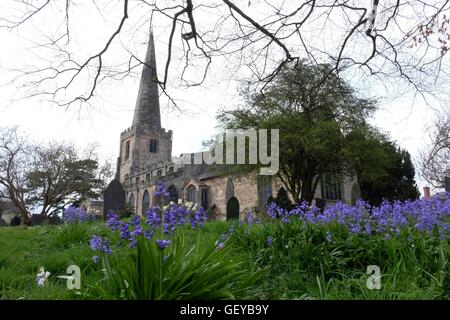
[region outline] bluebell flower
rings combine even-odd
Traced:
[[[163,250],[169,246],[170,242],[170,240],[156,240],[156,242],[159,247],[159,248]]]
[[[91,239],[90,240],[90,248],[94,251],[100,251],[102,248],[102,241],[101,237],[97,236],[98,235],[93,235]]]
[[[156,185],[156,189],[154,193],[154,196],[158,198],[167,199],[168,199],[170,195],[169,192],[167,192],[165,184],[161,181],[158,181]]]
[[[328,230],[326,233],[326,240],[327,242],[331,242],[332,241],[332,237],[330,232]]]
[[[270,246],[273,244],[273,238],[270,236],[269,235],[266,239],[267,244]]]
[[[131,234],[129,229],[129,225],[126,223],[125,223],[121,226],[120,233],[120,237],[126,240],[130,240],[131,238]]]
[[[121,222],[119,219],[118,215],[115,214],[111,211],[109,211],[107,215],[107,221],[106,223],[109,228],[114,231],[115,231],[119,230],[121,226]]]
[[[217,249],[221,249],[224,248],[225,244],[222,242],[218,242],[216,246]]]

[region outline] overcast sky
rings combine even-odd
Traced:
[[[50,31],[43,27],[42,21],[46,21],[51,30],[52,17],[47,15],[17,30],[0,29],[0,126],[18,126],[31,137],[37,141],[61,140],[74,142],[81,147],[88,144],[98,143],[100,156],[113,160],[118,156],[120,133],[131,125],[139,83],[140,67],[134,76],[125,78],[121,81],[114,80],[102,82],[91,104],[82,107],[72,106],[68,109],[59,107],[43,98],[24,99],[24,91],[19,88],[23,83],[17,79],[17,72],[10,71],[40,63],[40,53],[35,51],[31,54],[30,48],[38,35],[46,34]],[[201,149],[203,141],[209,139],[216,131],[216,112],[221,108],[234,106],[240,102],[239,91],[239,83],[229,74],[225,64],[215,64],[203,86],[181,90],[174,80],[169,86],[170,91],[177,99],[182,112],[169,107],[165,97],[161,97],[161,117],[163,127],[173,130],[173,156],[178,155],[184,152],[194,152]],[[430,106],[411,92],[398,99],[390,97],[380,97],[378,91],[366,86],[366,95],[374,95],[380,98],[379,109],[372,122],[387,133],[402,147],[407,149],[415,160],[420,149],[428,143],[426,130],[432,123],[434,116]],[[82,28],[78,31],[83,41],[79,48],[98,48],[99,43],[104,43],[105,33],[99,32],[98,21],[91,25],[87,22],[95,18],[79,14],[78,18],[82,21]],[[166,58],[166,40],[167,28],[154,21],[154,28],[159,75]],[[144,57],[148,32],[148,18],[143,15],[136,18],[133,23],[141,26],[140,31],[136,34],[133,48],[138,56]],[[417,177],[420,192],[425,184]],[[115,47],[112,47],[112,60],[115,53]],[[123,37],[122,42],[128,41]]]

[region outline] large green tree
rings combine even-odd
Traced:
[[[379,148],[384,150],[387,160],[382,172],[375,178],[369,177],[368,179],[363,171],[358,173],[358,178],[361,188],[362,198],[374,205],[379,205],[385,199],[391,201],[398,200],[402,201],[412,199],[416,199],[420,196],[415,179],[415,170],[408,151],[397,146],[393,142],[386,141],[380,144]]]
[[[27,175],[27,182],[28,194],[27,201],[29,205],[39,209],[41,215],[45,217],[62,210],[69,204],[76,203],[82,199],[91,198],[96,198],[101,196],[105,183],[103,178],[104,170],[99,164],[98,160],[91,155],[81,156],[78,150],[71,145],[57,143],[59,144],[50,144],[44,147],[37,147],[33,155],[33,165],[30,169]]]
[[[375,101],[359,97],[353,88],[334,73],[332,67],[326,64],[310,65],[304,61],[286,66],[264,92],[244,91],[246,104],[236,109],[222,112],[218,118],[225,129],[239,129],[260,128],[280,130],[280,169],[277,175],[282,180],[295,202],[302,201],[312,201],[321,176],[327,174],[338,176],[345,174],[353,175],[355,166],[366,173],[368,177],[376,177],[386,159],[385,155],[377,149],[378,141],[384,138],[378,131],[368,125],[366,120],[375,110]]]
[[[59,211],[69,204],[78,202],[81,198],[96,197],[101,195],[106,183],[112,175],[111,165],[107,162],[101,165],[95,152],[95,146],[90,146],[85,152],[76,149],[73,145],[63,143],[35,144],[25,137],[15,128],[0,128],[0,200],[5,199],[9,200],[12,204],[21,214],[23,223],[29,222],[32,213],[39,213],[46,217]]]

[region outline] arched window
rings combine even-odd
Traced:
[[[135,206],[135,197],[133,193],[131,193],[131,196],[130,194],[128,204],[130,208],[130,209],[134,210]]]
[[[201,206],[206,209],[208,206],[208,189],[206,188],[202,188],[201,191]]]
[[[169,194],[169,201],[174,201],[172,202],[177,203],[179,198],[178,191],[175,185],[171,185],[167,190],[167,191]]]
[[[341,187],[341,182],[339,178],[335,176],[333,176],[329,174],[324,174],[321,178],[321,188],[322,198],[328,200],[342,200]]]
[[[143,193],[142,206],[142,215],[146,214],[150,206],[150,195],[148,191],[149,190],[145,190],[144,195]]]
[[[191,202],[196,202],[196,189],[194,185],[190,185],[187,189],[187,200]]]
[[[239,202],[237,198],[236,197],[232,197],[229,200],[228,199],[226,211],[227,209],[227,221],[235,219],[239,219]]]
[[[227,202],[230,198],[234,197],[234,184],[232,179],[230,178],[227,179],[226,188],[226,196]]]

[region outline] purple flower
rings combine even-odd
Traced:
[[[90,248],[94,251],[100,251],[102,248],[102,238],[96,235],[94,235],[90,240]]]
[[[126,223],[124,223],[121,228],[120,233],[120,237],[126,240],[131,240],[131,235],[128,224]]]
[[[139,215],[134,215],[132,219],[131,225],[132,224],[134,226],[139,226],[141,223],[141,219]]]
[[[116,214],[115,214],[111,211],[109,211],[107,215],[107,225],[111,230],[115,231],[119,230],[121,226],[121,222]]]
[[[110,255],[112,252],[110,248],[110,242],[108,238],[103,239],[100,237],[94,234],[90,240],[90,247],[93,251],[102,252],[108,255]]]
[[[137,237],[143,234],[143,232],[142,227],[138,225],[139,226],[136,226],[134,230],[131,233],[132,236]]]
[[[327,242],[331,242],[332,241],[332,237],[330,232],[328,230],[326,233],[326,240]]]
[[[221,249],[224,248],[225,244],[222,242],[218,242],[216,246],[217,249]]]
[[[71,224],[76,223],[88,222],[94,220],[94,216],[90,214],[87,213],[85,209],[76,207],[72,205],[70,206],[64,210],[63,216],[63,220],[66,222]]]
[[[167,248],[170,243],[170,240],[156,240],[156,242],[160,249],[165,250],[163,249]]]
[[[162,220],[161,216],[160,215],[157,211],[158,211],[158,209],[157,207],[153,207],[147,212],[146,223],[146,224],[152,227],[157,227],[161,226]]]
[[[93,256],[92,258],[94,263],[99,263],[100,259],[100,257],[98,256]]]
[[[203,207],[201,207],[195,211],[191,218],[191,223],[192,229],[194,229],[199,225],[203,225],[206,223],[207,219],[207,214]]]
[[[266,239],[267,244],[270,246],[271,246],[273,242],[273,238],[270,236],[269,235]]]
[[[251,210],[246,209],[246,219],[248,223],[248,224],[252,225],[254,223],[254,219],[253,214],[249,211]]]
[[[149,231],[145,231],[144,234],[145,237],[149,240],[151,240],[153,237],[155,233],[155,231],[153,231],[150,233]]]
[[[158,181],[156,185],[156,189],[154,193],[155,198],[156,197],[159,197],[163,199],[168,199],[170,195],[167,191],[166,188],[165,184],[162,181]]]

